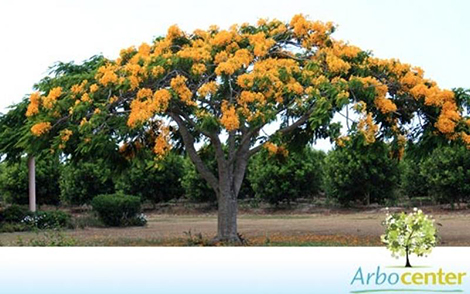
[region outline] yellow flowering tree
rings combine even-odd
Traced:
[[[53,143],[51,152],[60,151],[75,155],[95,150],[104,151],[118,149],[130,159],[140,148],[152,149],[157,159],[164,157],[173,146],[181,143],[200,174],[215,191],[218,201],[218,227],[216,241],[238,241],[237,224],[237,199],[249,158],[264,147],[275,153],[284,150],[293,142],[304,144],[317,137],[330,137],[338,142],[345,141],[339,135],[339,126],[331,122],[334,114],[355,105],[359,120],[353,125],[364,136],[364,145],[385,138],[395,139],[398,147],[402,148],[404,135],[414,116],[419,116],[424,122],[424,128],[453,140],[462,140],[470,145],[469,128],[465,123],[453,91],[440,89],[436,83],[424,77],[421,69],[395,60],[380,59],[361,49],[331,37],[336,27],[331,23],[312,21],[301,15],[296,15],[287,23],[277,20],[261,20],[256,24],[233,25],[228,29],[220,29],[216,26],[188,33],[181,30],[175,25],[169,28],[166,36],[157,38],[151,43],[122,50],[116,60],[95,57],[81,66],[61,63],[52,76],[38,84],[39,91],[30,95],[30,104],[27,110],[31,134],[30,140]],[[198,155],[196,142],[208,142],[214,147],[217,161],[217,173],[213,173]]]

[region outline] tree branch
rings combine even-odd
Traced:
[[[177,123],[178,127],[188,154],[191,160],[195,165],[200,174],[216,192],[219,188],[218,179],[214,175],[207,167],[202,160],[198,154],[194,146],[194,137],[190,133],[187,128],[184,122],[179,115],[175,114],[176,113],[169,112],[169,116]]]

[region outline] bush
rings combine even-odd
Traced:
[[[143,200],[149,201],[153,204],[179,198],[185,193],[181,184],[181,180],[184,170],[184,160],[182,156],[170,153],[155,167],[155,163],[148,161],[143,163],[135,161],[131,164],[130,168],[125,171],[116,183],[116,189],[124,194],[128,194],[138,196]],[[147,164],[152,166],[144,166]]]
[[[58,211],[40,211],[35,213],[27,216],[21,221],[26,225],[32,228],[43,229],[60,229],[70,227],[71,223],[71,216],[65,212],[57,210]]]
[[[28,167],[26,158],[22,158],[19,162],[11,163],[7,163],[5,162],[0,164],[0,193],[7,203],[25,205],[29,203],[28,192]],[[58,159],[45,157],[36,159],[36,189],[37,203],[40,205],[44,204],[51,205],[58,205],[60,201],[59,176],[60,178],[60,163]]]
[[[20,223],[25,217],[33,215],[32,214],[32,212],[31,212],[25,207],[17,205],[11,205],[3,210],[0,214],[0,218],[1,222],[8,223]]]
[[[0,231],[6,232],[21,231],[25,231],[33,229],[58,229],[70,227],[71,221],[71,217],[68,213],[61,211],[40,211],[33,213],[24,207],[16,205],[9,206],[0,212],[0,216],[1,224]]]
[[[454,145],[456,146],[446,146],[435,149],[429,157],[425,159],[422,166],[421,173],[429,184],[429,191],[436,201],[443,203],[449,203],[453,206],[462,201],[468,201],[470,198],[470,152],[463,146]]]
[[[258,199],[274,204],[285,202],[289,203],[301,197],[310,197],[319,193],[321,187],[322,177],[322,162],[325,155],[322,151],[317,151],[308,147],[298,152],[292,152],[285,156],[280,155],[278,156],[270,155],[265,149],[253,157],[249,165],[249,174],[248,179]]]
[[[363,140],[357,136],[346,142],[345,147],[338,147],[329,152],[325,160],[325,186],[327,194],[330,198],[337,200],[340,204],[346,206],[356,202],[360,202],[364,204],[377,203],[382,203],[393,200],[396,196],[395,190],[398,183],[398,162],[389,156],[390,149],[387,144],[378,141],[372,144],[364,145]]]
[[[91,202],[93,209],[106,226],[122,226],[135,225],[136,221],[135,219],[138,217],[141,210],[141,201],[139,197],[119,194],[110,194],[106,195],[100,195],[95,197]]]
[[[102,161],[98,161],[96,162],[72,162],[63,167],[60,179],[60,194],[61,200],[65,203],[73,205],[78,205],[89,204],[95,196],[102,194],[114,193],[114,184],[112,177],[111,169]]]

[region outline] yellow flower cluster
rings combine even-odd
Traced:
[[[50,122],[39,122],[41,123],[37,123],[31,127],[31,131],[33,135],[38,137],[48,132],[51,128],[52,127]]]
[[[153,98],[153,105],[154,111],[158,112],[162,112],[166,110],[168,106],[169,102],[171,98],[171,92],[166,89],[160,89],[155,92]]]
[[[349,63],[336,56],[331,53],[327,53],[326,58],[326,63],[330,72],[335,73],[333,74],[343,73],[347,73],[351,66]]]
[[[367,144],[371,144],[375,142],[376,140],[376,134],[378,130],[378,126],[374,123],[373,118],[371,113],[368,113],[365,118],[361,118],[358,123],[358,130],[362,133]]]
[[[195,102],[191,100],[192,96],[192,94],[191,90],[187,87],[186,82],[187,81],[186,77],[179,75],[177,76],[171,80],[170,85],[172,89],[176,92],[181,100],[188,105],[193,106],[197,105],[196,104]]]
[[[151,89],[147,88],[141,88],[137,93],[136,98],[140,100],[144,99],[145,98],[151,98],[153,94],[153,91]]]
[[[271,38],[266,38],[266,36],[263,32],[259,32],[259,33],[252,35],[249,36],[249,38],[250,44],[254,47],[253,52],[255,56],[262,57],[266,55],[271,47],[275,44],[275,40]]]
[[[161,66],[156,66],[152,68],[151,72],[154,77],[157,77],[163,74],[164,72],[165,74],[165,69]]]
[[[69,141],[70,137],[73,135],[73,131],[72,131],[68,129],[63,129],[65,130],[61,131],[61,140],[62,142],[66,142]]]
[[[287,149],[282,146],[278,146],[273,143],[268,141],[269,142],[265,142],[263,146],[268,152],[270,156],[279,155],[284,156],[282,157],[287,157],[289,153]]]
[[[224,46],[231,43],[233,38],[234,38],[234,34],[231,32],[224,30],[223,30],[219,32],[210,40],[210,44],[214,46]]]
[[[131,112],[128,119],[127,124],[132,128],[148,120],[153,117],[155,113],[165,111],[171,98],[171,93],[166,89],[162,89],[158,90],[154,93],[152,93],[152,90],[144,88],[138,91],[136,99],[133,100],[131,104]]]
[[[446,101],[442,107],[441,112],[435,125],[436,127],[441,133],[449,135],[453,134],[455,130],[456,124],[461,118],[461,116],[458,111],[455,102],[451,101]]]
[[[167,32],[167,39],[172,40],[175,38],[181,37],[184,36],[184,35],[180,28],[176,25],[171,25],[173,26],[170,26]]]
[[[29,104],[26,112],[26,116],[29,117],[30,117],[39,113],[39,107],[41,99],[40,94],[39,92],[35,92],[30,95],[30,104]]]
[[[217,91],[218,87],[217,83],[214,81],[203,84],[198,90],[198,94],[202,97],[205,97],[210,94],[210,95],[214,95]]]
[[[309,49],[313,46],[317,46],[322,45],[328,40],[334,26],[331,22],[324,23],[319,21],[312,22],[307,20],[303,15],[299,14],[294,16],[291,20],[290,25],[293,29],[294,34],[297,38],[302,39],[302,44],[305,48]]]
[[[354,79],[358,79],[366,88],[372,87],[375,92],[375,97],[374,103],[377,108],[384,114],[392,113],[397,111],[397,107],[395,103],[390,99],[386,97],[388,91],[388,87],[373,77],[354,77]]]
[[[362,50],[358,47],[346,44],[344,42],[340,41],[334,41],[333,44],[332,53],[336,56],[340,57],[355,58]]]
[[[194,75],[202,75],[206,70],[206,66],[204,64],[200,63],[197,63],[192,66],[191,70]]]
[[[95,78],[99,81],[99,83],[105,86],[116,83],[118,81],[118,77],[116,73],[117,67],[117,66],[110,64],[109,64],[99,68],[97,74]]]
[[[92,84],[90,87],[90,93],[95,93],[99,88],[100,87],[96,84]]]
[[[170,141],[169,128],[167,127],[160,127],[160,132],[155,141],[155,145],[153,151],[156,155],[158,160],[162,158],[168,153],[171,148],[171,144],[168,142]]]
[[[55,87],[49,91],[49,94],[45,97],[43,97],[43,101],[42,102],[43,106],[47,109],[51,109],[53,107],[57,100],[62,94],[62,88],[60,87]]]
[[[222,112],[222,116],[220,120],[221,124],[229,131],[232,131],[238,129],[240,124],[239,119],[234,106],[232,105],[228,105],[228,101],[224,101],[221,107]]]
[[[208,61],[212,60],[211,51],[212,47],[208,44],[202,40],[196,40],[190,45],[185,45],[181,50],[177,52],[177,56],[183,58],[187,58],[197,62]]]
[[[347,141],[350,141],[350,137],[348,136],[341,136],[337,138],[336,141],[337,146],[342,147],[344,147]]]
[[[84,93],[81,98],[80,100],[83,102],[88,103],[86,102],[91,102],[91,99],[88,93]],[[78,100],[77,102],[79,102]]]
[[[221,74],[231,75],[243,66],[248,67],[250,63],[253,59],[253,57],[250,52],[246,49],[240,49],[235,52],[232,56],[227,58],[226,61],[220,62],[215,71],[217,75],[223,75]]]
[[[71,87],[71,89],[70,89],[73,94],[77,95],[83,92],[85,87],[88,82],[89,81],[85,80],[80,83],[81,84],[76,84]]]

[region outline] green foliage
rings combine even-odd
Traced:
[[[292,152],[285,157],[281,155],[278,156],[270,155],[268,151],[264,150],[252,158],[249,165],[249,174],[248,178],[258,199],[274,204],[279,204],[283,202],[289,203],[301,197],[311,197],[316,195],[320,190],[322,179],[322,164],[325,154],[307,147],[299,152]]]
[[[46,231],[40,237],[39,235],[35,238],[25,241],[20,237],[18,239],[15,245],[16,246],[41,247],[56,247],[77,246],[78,243],[77,240],[72,237],[66,236],[63,232],[51,231]]]
[[[429,157],[425,159],[421,167],[421,173],[429,184],[429,192],[438,202],[455,204],[461,201],[466,201],[470,200],[470,152],[463,146],[456,145],[452,146],[444,146],[435,149]]]
[[[63,167],[60,179],[60,197],[63,202],[68,204],[77,205],[89,204],[94,197],[101,194],[112,193],[114,192],[114,183],[112,179],[113,174],[111,170],[102,160],[100,160],[93,162],[80,161],[78,162],[71,162]]]
[[[344,147],[339,147],[329,152],[325,160],[325,187],[328,196],[336,200],[341,204],[346,206],[357,202],[362,202],[363,204],[378,203],[384,203],[391,200],[395,197],[395,189],[398,183],[398,164],[395,160],[390,158],[389,153],[390,149],[388,145],[382,142],[376,142],[365,146],[359,136],[352,138],[346,143]]]
[[[184,174],[181,183],[184,189],[185,193],[185,197],[192,201],[197,202],[216,202],[217,200],[216,195],[214,191],[208,184],[199,174],[196,169],[193,163],[187,158],[184,164]],[[215,158],[215,153],[214,149],[211,145],[207,145],[202,147],[198,152],[199,155],[204,162],[208,168],[216,174],[217,168],[217,162]]]
[[[12,205],[0,211],[0,231],[4,232],[25,231],[36,229],[58,229],[71,227],[71,216],[67,213],[63,211],[45,211],[31,212],[25,207],[17,205]]]
[[[139,196],[143,200],[147,200],[154,204],[167,201],[181,197],[184,193],[181,181],[184,171],[184,157],[170,152],[163,160],[161,160],[156,165],[154,161],[144,161],[146,162],[133,161],[130,167],[123,172],[122,175],[116,183],[116,189],[126,194]]]
[[[28,204],[29,200],[28,195],[28,167],[26,158],[22,158],[17,162],[6,162],[0,163],[0,193],[7,203],[19,204],[23,205]],[[60,201],[59,179],[60,175],[60,163],[58,159],[50,157],[41,157],[36,159],[36,189],[37,203],[41,205],[43,204],[52,205],[58,205]]]
[[[26,216],[21,222],[32,228],[43,229],[57,229],[66,228],[70,227],[71,223],[71,216],[67,213],[63,211],[58,210],[56,211],[40,211],[31,215]]]
[[[411,198],[418,197],[424,197],[429,195],[429,190],[430,188],[429,183],[423,173],[425,172],[422,166],[422,160],[405,156],[405,158],[400,162],[401,180],[401,188],[404,195]]]
[[[27,216],[29,216],[33,214],[25,207],[18,205],[12,205],[0,211],[0,220],[1,222],[10,223],[19,223]]]
[[[387,214],[384,224],[386,228],[385,230],[385,234],[381,236],[382,242],[386,244],[387,248],[392,252],[393,256],[407,256],[407,262],[406,266],[410,266],[408,258],[409,254],[415,254],[418,256],[422,256],[431,253],[432,249],[436,246],[437,240],[437,233],[433,220],[423,213],[422,211],[415,208],[413,213],[407,214],[403,212],[401,213]]]
[[[105,225],[112,226],[144,225],[145,225],[145,218],[138,215],[141,211],[141,201],[139,197],[119,194],[110,194],[106,195],[101,195],[94,197],[91,203],[93,209],[98,215]]]

